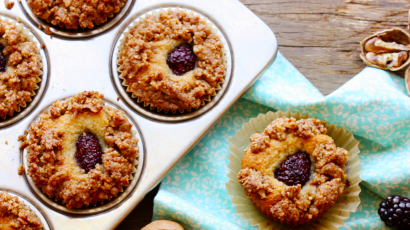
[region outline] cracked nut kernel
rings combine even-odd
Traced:
[[[361,42],[361,49],[362,51],[360,56],[363,61],[369,66],[392,71],[397,71],[402,69],[410,64],[410,59],[408,58],[410,49],[410,34],[406,31],[399,28],[394,28],[389,30],[385,30],[368,37]]]

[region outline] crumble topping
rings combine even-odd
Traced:
[[[11,10],[13,8],[14,4],[14,2],[13,1],[5,0],[4,1],[5,5],[7,9]]]
[[[39,120],[31,124],[28,133],[28,139],[20,135],[19,140],[23,140],[22,147],[27,147],[29,168],[27,170],[28,175],[32,178],[36,186],[41,187],[43,192],[57,200],[61,200],[69,208],[78,208],[116,197],[123,187],[129,185],[133,168],[137,163],[138,151],[137,140],[132,133],[132,125],[122,111],[105,105],[103,100],[103,95],[96,92],[89,92],[85,91],[65,100],[57,101],[41,115]],[[102,164],[98,163],[88,173],[79,166],[74,156],[76,151],[76,140],[85,132],[90,132],[95,135],[102,149]]]
[[[70,29],[86,28],[91,29],[96,25],[99,25],[107,21],[107,19],[113,17],[115,13],[119,12],[122,7],[123,7],[126,0],[105,0],[85,1],[81,0],[61,1],[53,0],[49,1],[37,0],[28,0],[27,2],[32,11],[35,16],[45,20],[51,24]]]
[[[336,147],[333,139],[326,135],[327,130],[319,119],[311,118],[298,120],[284,117],[276,119],[267,126],[263,133],[256,133],[251,136],[251,142],[245,150],[245,154],[242,160],[242,168],[237,177],[244,188],[245,194],[264,215],[278,222],[292,226],[307,223],[323,215],[331,206],[335,204],[338,198],[344,192],[346,177],[344,168],[348,159],[348,151],[342,148]],[[289,186],[277,179],[274,174],[275,169],[290,156],[303,151],[310,156],[312,164],[311,169],[311,178],[304,186],[300,184]]]
[[[144,21],[131,28],[129,33],[126,37],[122,48],[118,54],[119,71],[124,82],[127,87],[127,92],[131,92],[133,97],[137,98],[153,108],[172,112],[188,110],[199,107],[207,100],[216,93],[223,81],[225,70],[223,59],[223,45],[220,39],[200,16],[191,14],[181,10],[171,10],[160,13],[159,18],[147,15]],[[195,69],[189,71],[180,76],[175,75],[167,64],[167,55],[175,48],[187,43],[193,46],[193,51],[197,58]]]
[[[42,80],[38,77],[42,74],[41,56],[36,52],[36,44],[32,41],[28,41],[24,34],[17,27],[14,22],[10,22],[0,19],[0,52],[4,55],[7,62],[5,62],[4,71],[0,71],[0,117],[4,119],[8,116],[12,116],[15,112],[19,112],[22,107],[26,107],[27,102],[30,102],[35,94],[34,90],[38,89],[38,83]]]
[[[11,195],[6,192],[0,192],[0,229],[8,229],[13,230],[11,229],[30,230],[37,230],[44,229],[40,220],[35,214],[35,213],[26,207],[23,202],[16,197]]]
[[[21,175],[24,173],[25,169],[25,167],[21,164],[18,168],[18,174]]]

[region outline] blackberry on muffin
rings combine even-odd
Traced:
[[[102,93],[85,91],[65,100],[55,102],[51,107],[41,114],[40,119],[32,123],[28,132],[28,138],[18,137],[23,141],[21,147],[27,149],[27,156],[28,164],[27,173],[34,182],[35,186],[40,187],[45,194],[65,204],[67,208],[79,208],[93,204],[101,203],[115,197],[122,191],[124,186],[128,186],[132,177],[132,173],[137,163],[138,151],[138,141],[134,136],[131,129],[133,126],[123,112],[104,103]]]
[[[276,119],[269,124],[262,133],[256,133],[251,136],[251,142],[245,150],[245,154],[242,160],[242,168],[236,177],[243,187],[245,195],[250,199],[258,210],[265,216],[277,222],[291,226],[295,226],[308,223],[322,216],[332,207],[343,193],[346,185],[346,177],[344,169],[348,159],[348,151],[335,145],[334,140],[326,134],[327,130],[320,120],[312,118],[298,120],[284,117]]]
[[[161,10],[158,15],[147,15],[126,32],[124,40],[119,48],[118,61],[120,76],[129,93],[140,102],[158,111],[182,112],[197,109],[216,94],[224,80],[225,72],[224,50],[222,41],[216,30],[201,16],[178,9],[173,10]]]

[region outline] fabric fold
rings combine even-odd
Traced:
[[[162,183],[160,191],[155,200],[154,219],[171,217],[178,208],[178,221],[189,229],[218,229],[222,226],[229,225],[228,229],[258,229],[248,221],[244,221],[236,214],[224,185],[228,181],[227,172],[229,140],[250,118],[269,111],[288,110],[327,120],[328,124],[334,124],[353,134],[361,142],[359,146],[361,163],[362,192],[360,196],[362,201],[357,212],[346,221],[343,229],[378,229],[383,225],[377,214],[378,206],[384,196],[396,194],[410,196],[410,156],[409,152],[410,134],[410,101],[407,95],[403,79],[382,70],[367,67],[348,82],[331,94],[325,97],[278,52],[276,60],[244,95],[216,123],[173,169],[167,174]],[[198,227],[193,228],[190,220],[199,223]],[[216,222],[207,222],[209,218],[214,218]]]

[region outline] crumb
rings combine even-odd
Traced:
[[[54,38],[52,37],[54,36],[50,35],[50,39]]]
[[[8,141],[5,141],[5,144],[8,145]]]
[[[17,17],[17,22],[20,23],[21,23],[21,18],[19,17]]]
[[[27,136],[25,135],[19,135],[18,137],[18,141],[26,141],[27,140]],[[27,131],[26,130],[26,132],[27,132]]]
[[[14,2],[7,0],[4,1],[4,2],[7,9],[11,10],[13,8],[14,4]]]
[[[21,175],[24,173],[25,169],[25,167],[21,164],[18,168],[18,174]]]
[[[42,29],[43,29],[42,25],[40,24],[38,28],[41,30]]]
[[[44,30],[45,33],[49,35],[52,35],[52,31],[51,31],[49,26],[46,26],[46,28]]]
[[[117,98],[117,102],[118,101],[121,99],[119,95]]]
[[[45,48],[45,44],[41,44],[40,48],[41,46],[41,49],[43,49]]]

